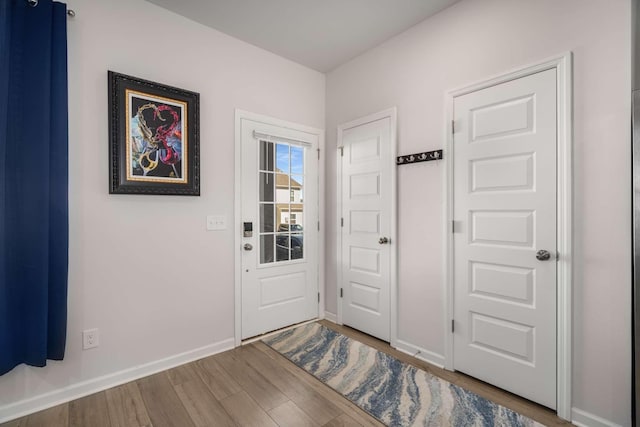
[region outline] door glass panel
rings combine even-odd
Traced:
[[[303,183],[304,179],[302,175],[292,175],[290,182],[290,203],[303,203]]]
[[[304,212],[304,166],[305,148],[284,143],[269,143],[265,141],[260,141],[259,189],[260,195],[259,205],[260,263],[266,264],[300,259],[304,258],[303,244]]]
[[[274,238],[273,234],[266,234],[260,236],[260,264],[272,263],[274,260]]]
[[[303,233],[297,233],[295,234],[291,234],[290,240],[291,242],[291,259],[303,259]],[[293,224],[292,227],[293,230]]]
[[[289,234],[277,234],[276,237],[276,261],[280,262],[281,261],[288,261],[290,258],[289,252],[290,253]]]
[[[295,146],[291,146],[291,163],[290,161],[291,169],[291,174],[303,174],[304,172],[303,167],[304,169],[304,148]]]
[[[270,173],[260,172],[259,184],[260,202],[274,202],[274,174]]]
[[[270,233],[274,232],[274,204],[260,204],[260,233]]]
[[[287,232],[290,219],[289,194],[289,189],[290,177],[291,176],[279,173],[276,176],[276,216],[278,231],[283,232]]]
[[[289,146],[288,144],[278,143],[276,146],[276,162],[277,162],[276,166],[278,171],[286,174],[290,174],[290,157]]]
[[[273,171],[274,165],[274,160],[273,143],[265,141],[260,141],[260,164],[259,169],[265,171]]]
[[[276,203],[289,203],[289,194],[290,176],[286,174],[278,173],[276,175]]]

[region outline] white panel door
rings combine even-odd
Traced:
[[[318,313],[318,149],[318,139],[316,135],[249,120],[242,119],[241,127],[242,137],[242,196],[241,217],[243,229],[241,271],[242,315],[241,338],[245,339],[317,317]],[[251,228],[250,236],[244,233],[247,228]]]
[[[556,149],[557,130],[556,69],[534,74],[458,97],[454,99],[454,315],[454,368],[458,370],[551,408],[556,408]],[[550,257],[545,260],[536,254],[541,250],[549,251]]]
[[[342,217],[342,258],[341,263],[342,323],[386,341],[390,340],[390,270],[391,245],[396,244],[391,238],[391,216],[392,198],[390,157],[392,156],[391,137],[392,128],[390,116],[385,118],[342,130],[342,173],[341,177]]]

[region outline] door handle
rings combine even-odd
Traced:
[[[389,243],[389,239],[386,237],[380,237],[379,242],[379,244],[385,244]]]
[[[551,258],[551,254],[549,251],[545,250],[540,250],[536,252],[536,256],[537,260],[544,261],[548,260]]]
[[[245,243],[243,247],[245,251],[251,251],[253,248],[253,246],[249,243]]]

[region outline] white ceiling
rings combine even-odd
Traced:
[[[321,72],[327,72],[460,0],[147,0],[153,3],[198,22]]]

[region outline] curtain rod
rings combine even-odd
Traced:
[[[39,2],[39,0],[26,0],[31,7],[35,7],[38,6]],[[67,15],[70,17],[75,17],[76,14],[74,10],[72,9],[68,9],[67,11]]]

